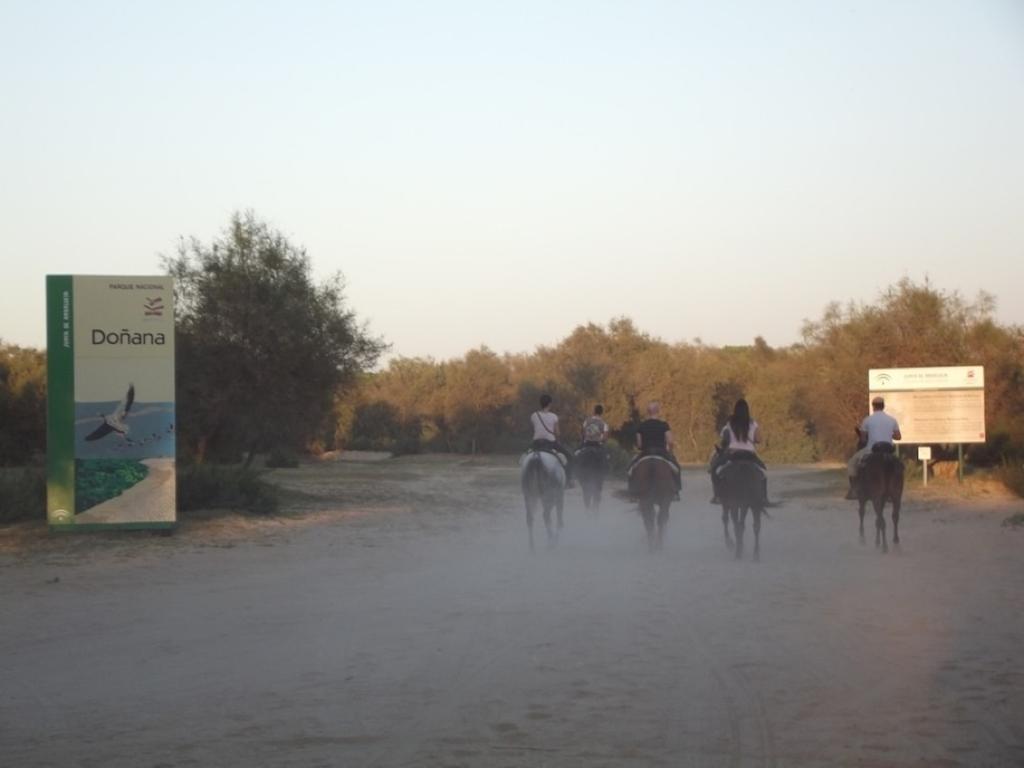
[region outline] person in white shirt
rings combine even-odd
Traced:
[[[539,399],[540,409],[531,414],[531,424],[533,428],[533,440],[531,447],[538,450],[547,450],[561,455],[564,459],[567,488],[573,487],[572,470],[572,462],[570,453],[559,441],[559,419],[557,415],[549,410],[553,399],[547,394],[543,394]]]
[[[756,446],[760,441],[760,430],[757,421],[751,418],[749,406],[746,400],[741,398],[736,403],[732,414],[722,429],[720,435],[720,443],[711,462],[710,470],[714,494],[711,503],[720,503],[720,492],[718,470],[731,460],[751,460],[765,470],[764,499],[767,505],[767,486],[766,465],[757,454]]]
[[[893,453],[895,449],[894,441],[902,439],[897,419],[884,412],[885,405],[884,398],[877,396],[872,401],[872,413],[863,420],[857,431],[863,446],[853,454],[848,463],[848,472],[849,488],[846,496],[847,500],[857,500],[855,482],[861,464],[865,457],[873,452]]]

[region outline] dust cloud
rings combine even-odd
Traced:
[[[1020,502],[996,496],[970,499],[911,495],[903,511],[901,550],[885,555],[858,542],[854,506],[839,500],[842,473],[796,467],[772,471],[772,494],[786,501],[764,525],[760,563],[735,560],[727,550],[706,474],[688,469],[682,501],[673,505],[665,549],[651,555],[635,508],[608,493],[597,518],[584,513],[578,490],[569,493],[560,545],[530,553],[513,460],[424,457],[373,463],[328,462],[273,473],[288,492],[287,514],[267,521],[221,514],[186,524],[172,537],[23,538],[0,550],[0,681],[0,764],[24,766],[471,766],[1010,765],[1024,762],[1024,675],[1019,660],[1024,620],[1018,608],[1024,582],[1023,533],[999,526]]]

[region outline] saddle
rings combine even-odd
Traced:
[[[767,477],[767,471],[759,464],[757,455],[750,451],[738,451],[729,454],[727,459],[717,468],[716,475],[721,477],[724,470],[733,463],[740,463],[753,464],[764,477]]]
[[[561,466],[565,469],[567,465],[567,460],[565,456],[552,447],[544,446],[532,446],[523,456],[527,456],[531,453],[547,453],[554,456],[559,462]]]
[[[660,461],[667,465],[675,475],[679,475],[680,471],[673,463],[666,458],[656,453],[642,454],[627,470],[627,476],[631,477],[634,469],[644,462],[650,460]]]

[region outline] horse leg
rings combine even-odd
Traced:
[[[881,549],[883,553],[887,553],[888,549],[886,531],[886,523],[884,515],[884,507],[885,501],[884,495],[880,501],[873,501],[876,517],[876,548],[881,542]]]
[[[543,505],[543,516],[547,534],[547,540],[549,547],[554,545],[556,537],[552,522],[552,506],[546,499]]]
[[[644,502],[641,506],[641,513],[648,540],[649,551],[653,552],[655,548],[655,516],[653,503]]]
[[[663,548],[664,540],[669,517],[669,511],[670,503],[664,500],[659,506],[659,512],[657,521],[658,525],[657,546],[659,550]]]
[[[528,499],[525,503],[527,516],[528,532],[529,545],[531,552],[535,550],[535,545],[533,531],[534,509]]]
[[[738,506],[733,507],[731,513],[735,538],[735,555],[736,559],[741,559],[743,551],[743,544],[745,525],[746,509]]]
[[[858,511],[859,515],[859,534],[860,542],[862,545],[866,543],[864,528],[864,520],[866,509],[866,499],[860,499]]]
[[[734,548],[734,543],[729,531],[729,519],[730,515],[729,508],[723,504],[722,511],[722,522],[726,547],[731,550]]]
[[[901,493],[896,493],[891,500],[892,504],[893,541],[894,546],[898,547],[900,543],[898,528],[899,524],[901,504]]]
[[[755,561],[759,561],[759,555],[760,551],[759,546],[759,537],[761,529],[763,510],[759,507],[755,507],[753,511],[753,528],[755,536],[755,543],[753,556]]]

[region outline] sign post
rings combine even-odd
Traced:
[[[176,523],[175,470],[175,407],[173,282],[167,277],[61,276],[47,276],[48,347],[47,448],[47,518],[51,530],[88,530],[118,528],[171,528]]]
[[[928,470],[928,462],[931,458],[931,446],[918,446],[918,459],[922,461],[923,471],[923,486],[927,488]]]

